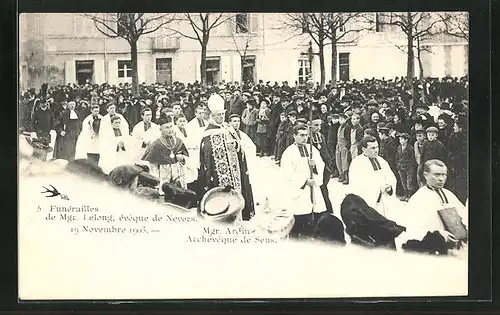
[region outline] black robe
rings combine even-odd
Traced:
[[[228,148],[228,141],[238,141],[238,135],[229,129],[212,123],[207,126],[202,139],[200,150],[200,168],[198,182],[203,188],[204,193],[215,187],[225,187],[229,186],[242,194],[245,200],[245,206],[242,212],[242,218],[247,221],[255,215],[254,201],[250,182],[249,178],[247,160],[238,147],[236,151]]]
[[[460,201],[465,204],[465,202],[468,197],[468,142],[467,135],[462,132],[451,134],[448,143],[448,154],[447,165],[449,169],[447,183],[450,190],[452,190]]]
[[[82,121],[79,116],[77,119],[70,119],[70,109],[66,109],[61,112],[56,129],[57,133],[55,144],[54,157],[57,159],[64,159],[70,161],[74,159],[75,155],[77,138],[80,133],[82,126]],[[65,130],[65,134],[63,137],[60,133]]]

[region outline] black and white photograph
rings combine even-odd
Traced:
[[[468,296],[469,182],[469,20],[468,12],[432,12],[427,12],[213,13],[23,13],[19,15],[18,189],[19,293],[20,300],[85,300],[285,298],[370,298]]]

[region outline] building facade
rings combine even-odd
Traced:
[[[55,13],[31,13],[19,15],[19,47],[20,85],[22,89],[32,87],[39,88],[44,81],[53,84],[82,83],[87,80],[98,84],[104,83],[115,84],[131,81],[130,48],[126,40],[119,38],[109,38],[100,33],[89,18],[79,14]],[[308,55],[310,38],[308,34],[298,34],[283,25],[284,14],[276,13],[238,13],[211,31],[207,49],[207,79],[209,84],[216,84],[222,81],[241,81],[242,77],[273,82],[288,81],[291,85],[296,81],[304,82],[311,70],[315,81],[320,81],[320,63],[317,55]],[[337,80],[359,80],[367,78],[392,78],[406,75],[407,54],[400,47],[405,44],[405,36],[393,28],[361,31],[351,43],[337,45]],[[201,46],[197,41],[175,34],[163,27],[156,32],[141,37],[138,43],[138,72],[139,82],[152,83],[170,83],[176,81],[187,83],[200,79]],[[459,77],[468,73],[468,46],[466,42],[451,37],[441,36],[425,43],[426,48],[421,57],[424,76],[436,77],[453,76]],[[327,83],[331,78],[331,45],[325,46],[325,78]],[[181,22],[174,26],[185,34],[194,35],[188,24]],[[415,60],[416,76],[420,65]],[[317,53],[317,48],[313,42],[312,50]],[[378,14],[372,13],[375,20]],[[234,19],[239,19],[237,25]]]

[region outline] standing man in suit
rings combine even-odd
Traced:
[[[403,201],[408,201],[410,197],[415,191],[416,173],[416,162],[414,152],[414,148],[409,145],[409,140],[410,136],[406,133],[399,134],[399,140],[400,144],[397,149],[396,156],[396,165],[400,178],[403,189]]]

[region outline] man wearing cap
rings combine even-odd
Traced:
[[[400,144],[397,149],[396,156],[396,166],[402,186],[404,195],[402,200],[407,201],[413,193],[416,180],[416,163],[414,153],[414,148],[409,145],[409,141],[410,137],[408,133],[403,133],[399,135],[399,140]]]
[[[424,142],[421,153],[420,165],[423,165],[426,161],[430,160],[435,159],[442,161],[446,161],[447,154],[445,146],[437,139],[438,135],[438,129],[435,127],[429,127],[426,129],[427,137],[427,141]]]
[[[382,215],[386,217],[388,212],[385,202],[389,197],[395,194],[396,184],[396,178],[387,161],[378,155],[379,147],[376,138],[372,136],[366,136],[361,140],[363,153],[354,159],[352,161],[349,168],[350,186],[352,193],[359,196],[365,200],[368,205],[376,210]]]
[[[150,144],[147,147],[141,159],[149,163],[150,170],[151,174],[160,178],[160,186],[167,183],[183,188],[187,188],[186,175],[186,171],[185,167],[189,154],[185,145],[181,139],[176,134],[174,121],[172,117],[167,117],[159,119],[158,124],[161,132],[161,136]]]
[[[294,139],[294,143],[287,148],[284,152],[281,161],[281,172],[285,182],[287,194],[290,197],[287,203],[287,210],[291,211],[295,217],[295,223],[289,236],[296,238],[303,236],[310,236],[317,220],[327,210],[320,188],[323,182],[324,163],[318,150],[313,145],[311,153],[307,142],[309,135],[308,127],[304,125],[298,125],[293,127]]]
[[[348,176],[349,164],[349,159],[348,161],[350,144],[349,139],[349,129],[347,125],[347,115],[343,114],[339,114],[339,127],[337,133],[336,156],[336,165],[339,172],[339,182],[344,184],[348,184],[349,180]]]
[[[205,131],[201,142],[200,151],[200,170],[198,179],[200,184],[203,188],[203,193],[215,187],[231,187],[242,194],[245,200],[245,207],[242,212],[242,219],[246,221],[250,220],[255,214],[253,196],[250,181],[247,160],[247,153],[241,143],[235,130],[224,123],[225,112],[224,107],[224,101],[218,94],[213,94],[209,99],[208,106],[211,113],[211,120]]]
[[[247,101],[251,98],[251,94],[249,92],[245,92],[240,96],[235,90],[235,98],[232,103],[231,105],[231,109],[230,114],[237,114],[241,116],[245,108],[246,104]]]
[[[326,141],[325,136],[321,133],[322,119],[319,118],[312,121],[311,132],[311,139],[308,141],[312,141],[313,146],[319,151],[323,162],[324,162],[323,181],[320,187],[325,203],[328,212],[333,214],[333,210],[331,202],[330,203],[329,192],[327,186],[335,168],[333,167],[334,161],[333,155]]]

